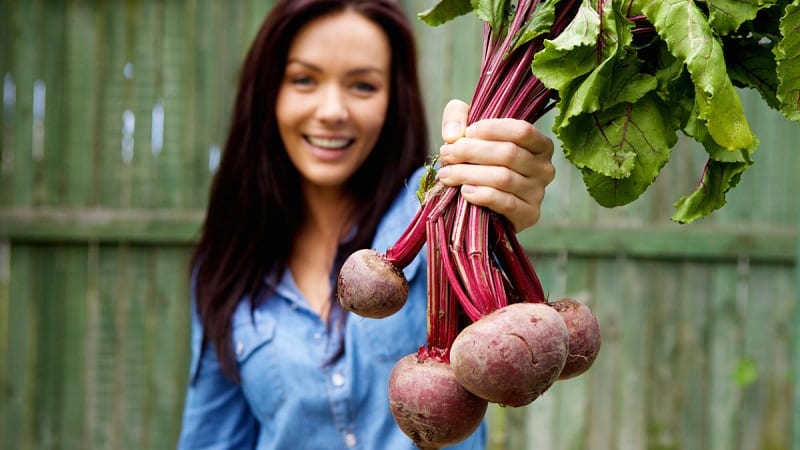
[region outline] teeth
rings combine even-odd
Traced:
[[[331,149],[339,149],[345,147],[351,143],[351,139],[333,139],[314,137],[309,136],[308,141],[313,145],[319,147]]]

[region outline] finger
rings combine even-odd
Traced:
[[[468,138],[463,138],[451,144],[444,144],[440,150],[440,160],[443,165],[471,164],[485,166],[496,166],[508,168],[526,177],[535,177],[547,184],[554,179],[555,171],[550,156],[543,153],[536,154],[511,142],[490,141],[476,140]]]
[[[530,192],[536,189],[538,184],[544,184],[534,177],[527,177],[501,166],[482,166],[470,164],[458,164],[442,167],[437,174],[440,181],[444,184],[450,186],[467,185],[488,187],[503,192],[509,193],[523,199],[528,198]]]
[[[460,164],[469,164],[508,167],[518,171],[525,176],[530,176],[535,172],[538,162],[536,157],[533,153],[510,141],[490,141],[467,138],[462,138],[451,144],[445,144],[440,149],[440,161],[445,165]]]
[[[469,109],[469,105],[460,100],[455,99],[449,101],[445,106],[442,117],[442,139],[447,143],[451,143],[464,136]]]
[[[536,154],[541,154],[548,158],[552,156],[554,149],[553,141],[542,133],[527,121],[507,118],[501,119],[486,119],[478,121],[470,125],[464,132],[465,137],[493,141],[510,141]]]
[[[516,231],[518,232],[535,224],[539,221],[540,215],[540,210],[539,206],[544,195],[544,190],[537,190],[536,197],[531,203],[506,192],[500,191],[487,186],[481,186],[463,185],[461,188],[461,194],[466,201],[475,205],[486,207],[495,212],[507,218],[511,223]]]

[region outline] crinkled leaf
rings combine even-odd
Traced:
[[[593,70],[597,64],[596,44],[600,31],[600,17],[590,1],[584,0],[573,19],[561,34],[553,40],[544,40],[544,48],[535,54],[532,66],[533,74],[549,88],[560,91],[566,88],[575,78],[583,76]]]
[[[677,141],[676,129],[664,124],[671,124],[668,109],[655,93],[650,93],[634,104],[620,104],[608,110],[591,114],[584,114],[572,120],[569,126],[561,130],[564,154],[573,165],[594,176],[584,176],[590,193],[600,204],[609,207],[625,204],[639,197],[653,181],[669,157],[669,150]]]
[[[704,120],[711,136],[719,145],[730,150],[753,149],[756,144],[756,140],[745,117],[741,101],[727,73],[721,44],[717,40],[704,15],[692,0],[663,0],[644,4],[643,10],[654,26],[659,35],[667,44],[672,54],[684,63],[699,93],[695,98],[699,106],[700,118]]]
[[[726,204],[726,193],[738,184],[743,172],[749,167],[749,163],[728,163],[709,160],[700,182],[694,192],[675,203],[676,210],[671,220],[681,223],[690,223],[697,219],[708,215]]]
[[[470,0],[442,0],[434,6],[427,10],[418,14],[419,18],[428,25],[433,26],[438,26],[458,17],[473,11],[473,7]]]
[[[719,34],[724,36],[739,29],[742,24],[755,18],[759,11],[772,5],[775,4],[776,0],[706,0],[705,2],[709,11],[709,22],[712,28]]]
[[[734,84],[740,87],[752,88],[757,91],[770,107],[779,110],[779,102],[776,96],[778,82],[776,70],[777,66],[773,54],[772,43],[767,41],[760,43],[761,38],[753,36],[741,38],[724,38],[724,53],[729,76]]]
[[[608,109],[620,103],[633,103],[657,87],[656,79],[652,76],[642,72],[640,61],[630,47],[632,41],[631,22],[619,15],[607,4],[602,17],[603,39],[598,40],[597,46],[601,50],[594,52],[604,58],[598,67],[585,76],[574,79],[569,88],[562,88],[556,127],[568,126],[570,118],[583,114]]]
[[[560,135],[560,128],[567,127],[571,118],[588,113],[609,109],[621,103],[634,103],[649,92],[654,91],[657,87],[656,77],[638,71],[639,65],[635,55],[629,53],[626,58],[622,59],[615,58],[606,60],[595,70],[586,76],[576,79],[571,88],[564,90],[564,95],[559,104],[559,112],[555,122],[556,130]]]
[[[512,8],[511,0],[471,0],[472,7],[479,18],[487,23],[492,31],[493,36],[495,39],[502,35],[507,31],[509,20],[509,14]]]
[[[561,0],[545,0],[537,5],[530,18],[523,26],[519,32],[514,38],[514,41],[511,47],[512,51],[538,37],[547,34],[554,23],[556,6]]]
[[[780,22],[780,30],[783,38],[777,45],[775,51],[777,63],[777,74],[779,82],[777,93],[777,97],[781,104],[780,111],[791,120],[800,121],[800,0],[796,0],[787,6],[785,15]]]
[[[711,159],[719,162],[734,163],[752,163],[751,154],[749,150],[744,149],[737,151],[730,151],[717,144],[708,132],[707,126],[703,120],[698,117],[696,110],[692,110],[688,117],[689,118],[683,129],[685,133],[699,143],[703,145],[704,149]]]

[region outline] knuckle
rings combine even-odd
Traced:
[[[543,166],[543,180],[548,184],[552,182],[555,178],[556,174],[556,168],[551,162]]]

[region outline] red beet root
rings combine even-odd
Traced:
[[[395,366],[389,379],[389,393],[390,409],[399,427],[421,449],[433,450],[462,441],[471,435],[479,426],[486,412],[488,403],[465,389],[458,383],[449,365],[430,358],[420,359],[416,353],[402,358]]]
[[[568,331],[563,319],[554,309],[544,303],[515,303],[494,311],[465,328],[455,339],[451,348],[450,359],[455,376],[464,387],[478,396],[492,402],[516,407],[528,404],[537,398],[555,382],[564,367],[567,357]]]
[[[400,310],[407,300],[408,292],[408,283],[402,271],[397,268],[382,255],[373,250],[363,249],[355,252],[345,261],[339,273],[338,279],[337,298],[343,308],[364,317],[375,318],[383,318],[391,315]]]
[[[552,307],[559,312],[566,324],[569,335],[568,354],[566,363],[558,379],[563,380],[575,377],[587,371],[593,363],[601,347],[601,336],[598,321],[588,306],[574,299],[567,298],[552,302]]]

